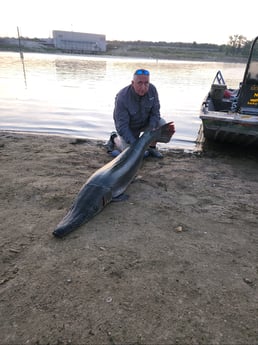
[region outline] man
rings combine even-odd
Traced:
[[[150,83],[150,74],[148,70],[142,69],[135,70],[131,84],[120,90],[115,99],[115,106],[113,116],[117,133],[113,132],[108,143],[106,145],[114,157],[139,138],[141,132],[150,129],[154,129],[166,123],[165,119],[160,118],[160,106],[158,93],[154,85]],[[156,149],[156,142],[150,144],[149,148],[145,153],[145,157],[150,156],[158,158],[163,158],[162,154]],[[118,150],[112,150],[115,146]]]

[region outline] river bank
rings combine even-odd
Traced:
[[[229,48],[225,45],[206,44],[188,43],[173,42],[169,43],[165,42],[148,42],[134,41],[130,42],[122,41],[108,41],[106,52],[102,53],[96,53],[81,54],[82,56],[87,55],[94,56],[125,57],[151,59],[194,61],[208,61],[242,63],[246,63],[248,55],[244,56],[240,54],[236,54],[229,53]],[[15,51],[19,52],[20,48],[24,53],[29,52],[52,54],[68,54],[59,49],[55,48],[52,42],[52,39],[37,39],[21,38],[21,49],[17,38],[0,38],[0,51]]]
[[[110,160],[101,141],[79,140],[62,137],[5,132],[1,132],[0,138],[1,164],[1,271],[0,285],[1,307],[0,333],[2,344],[174,344],[256,344],[258,335],[257,322],[257,247],[258,243],[257,224],[257,206],[258,160],[253,155],[221,152],[186,153],[180,150],[164,151],[164,160],[146,159],[135,180],[128,189],[129,201],[109,204],[98,216],[62,240],[53,237],[52,231],[65,214],[76,194],[91,174]]]

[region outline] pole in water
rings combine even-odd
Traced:
[[[26,74],[24,60],[23,53],[21,47],[21,43],[19,31],[19,27],[17,27],[18,39],[19,45],[20,57],[22,62],[23,70],[24,77],[25,87],[27,88]]]

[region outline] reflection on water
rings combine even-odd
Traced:
[[[67,60],[60,59],[56,59],[55,62],[57,76],[57,80],[63,81],[64,80],[74,80],[79,82],[80,84],[82,80],[86,80],[91,79],[97,82],[105,77],[106,71],[106,61],[102,60],[97,61],[91,60],[81,60],[65,59]]]
[[[167,147],[183,147],[189,149],[194,149],[200,124],[199,111],[202,102],[218,69],[222,71],[227,83],[230,87],[237,87],[243,76],[245,64],[204,62],[171,61],[148,59],[116,58],[83,56],[36,54],[24,54],[27,83],[27,88],[25,88],[21,61],[18,53],[0,53],[0,75],[1,79],[0,88],[1,95],[0,116],[0,129],[8,130],[31,131],[91,138],[95,139],[106,140],[110,132],[114,129],[112,116],[115,96],[118,91],[131,82],[133,72],[139,68],[149,69],[151,73],[151,81],[158,89],[161,105],[161,115],[168,121],[174,121],[176,126],[176,133]]]

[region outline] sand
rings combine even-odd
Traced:
[[[207,151],[202,153],[187,153],[181,150],[165,150],[163,160],[151,158],[145,159],[134,182],[128,188],[129,199],[123,202],[111,203],[99,214],[89,222],[62,239],[55,238],[51,233],[67,211],[76,195],[89,176],[112,159],[106,152],[101,141],[77,140],[62,137],[5,132],[0,132],[1,184],[1,215],[0,344],[18,344],[99,344],[257,344],[258,338],[258,250],[258,229],[257,225],[258,207],[258,160],[256,155],[236,152]]]

